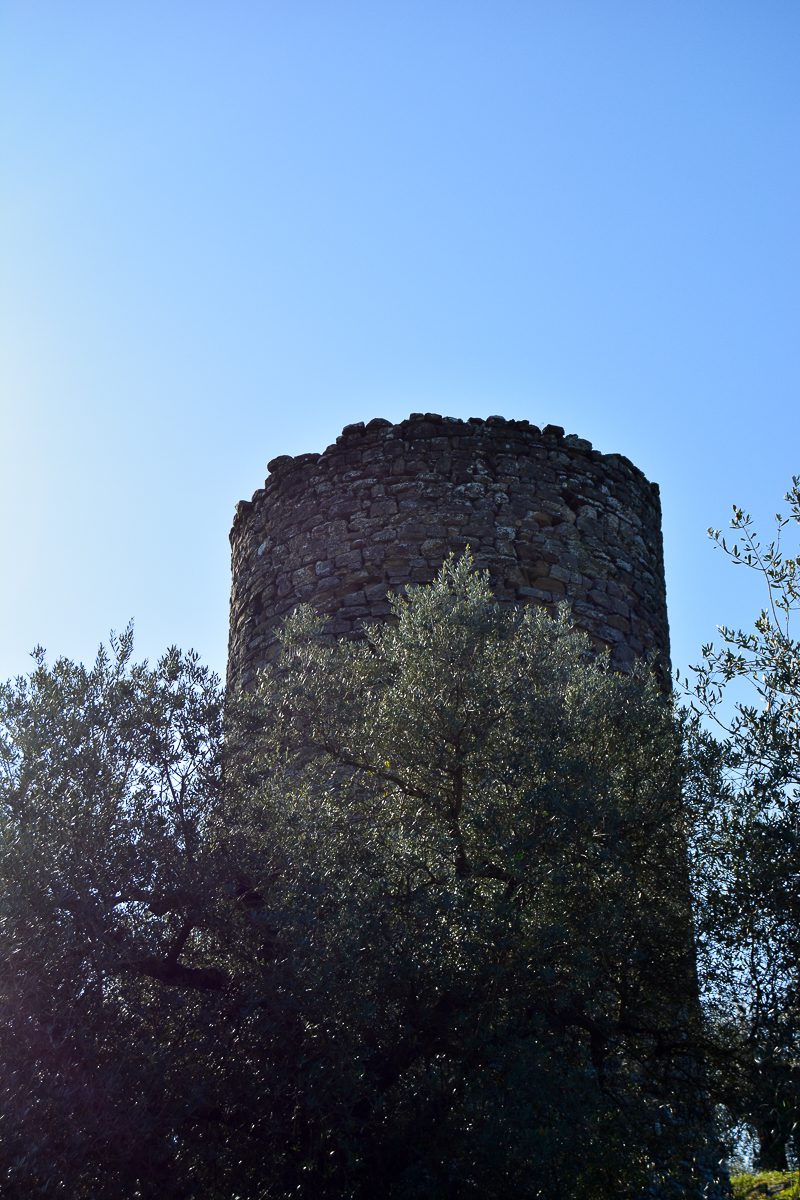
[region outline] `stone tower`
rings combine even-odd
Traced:
[[[541,430],[530,423],[493,417],[463,421],[431,414],[414,414],[396,426],[383,419],[348,426],[326,451],[272,459],[264,487],[238,505],[231,535],[233,580],[231,597],[228,684],[247,686],[258,667],[275,655],[278,624],[299,602],[309,602],[328,617],[332,634],[353,635],[367,622],[383,619],[388,613],[387,590],[431,581],[448,553],[470,547],[478,566],[488,568],[496,598],[511,603],[570,603],[575,620],[599,643],[609,645],[613,665],[624,670],[641,655],[653,658],[668,679],[669,648],[658,490],[624,456],[596,452],[590,443],[550,424]]]

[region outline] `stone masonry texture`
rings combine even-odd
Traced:
[[[504,602],[552,605],[567,600],[577,623],[610,649],[612,665],[623,671],[642,655],[652,658],[668,680],[669,648],[658,488],[622,455],[599,453],[586,441],[550,424],[544,427],[498,417],[465,421],[432,414],[414,414],[398,425],[379,418],[347,427],[325,452],[279,457],[270,462],[264,487],[238,505],[231,534],[233,579],[231,599],[228,683],[247,687],[259,667],[274,657],[279,623],[302,601],[326,615],[330,634],[356,636],[366,623],[384,619],[389,611],[387,593],[432,580],[448,553],[470,548],[478,567],[488,569],[496,597]]]

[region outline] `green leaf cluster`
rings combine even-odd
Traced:
[[[800,873],[800,646],[793,625],[800,603],[800,560],[797,539],[800,528],[800,479],[795,478],[787,497],[787,515],[776,514],[775,538],[763,543],[746,511],[734,506],[731,524],[736,539],[731,543],[717,531],[709,532],[733,562],[753,572],[763,585],[766,601],[751,630],[720,627],[721,644],[705,646],[690,689],[688,794],[693,804],[692,865],[701,974],[708,1012],[715,1094],[732,1125],[743,1123],[756,1134],[760,1166],[785,1171],[788,1146],[796,1131],[800,1102]]]
[[[355,642],[332,643],[310,609],[298,611],[284,630],[282,656],[245,707],[235,759],[253,804],[244,843],[256,848],[247,868],[257,890],[285,922],[280,932],[322,1061],[335,1044],[340,1067],[316,1077],[315,1111],[340,1113],[332,1145],[325,1124],[306,1145],[319,1172],[324,1158],[369,1188],[401,1195],[537,1196],[574,1188],[596,1196],[705,1194],[716,1169],[706,1147],[701,1081],[690,1044],[696,1012],[677,738],[669,702],[645,667],[620,677],[562,611],[554,618],[539,609],[513,610],[494,602],[486,579],[465,559],[447,562],[435,583],[394,601],[393,620]],[[303,1085],[296,1095],[305,1134],[314,1126]]]
[[[194,657],[171,650],[155,667],[134,663],[128,631],[88,668],[39,656],[34,673],[0,689],[0,1168],[8,1196],[260,1198],[498,1198],[578,1194],[602,1198],[723,1196],[695,1044],[698,1026],[678,740],[669,700],[644,667],[620,677],[563,612],[517,611],[494,603],[487,581],[467,559],[448,561],[435,582],[394,600],[392,620],[355,642],[334,642],[309,610],[299,611],[284,628],[281,657],[250,695],[227,698]]]

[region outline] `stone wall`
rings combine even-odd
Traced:
[[[611,648],[613,665],[625,670],[637,656],[652,655],[668,677],[669,649],[658,491],[624,456],[595,452],[590,443],[549,424],[542,430],[526,422],[493,417],[463,421],[431,414],[416,414],[396,425],[381,419],[349,426],[325,452],[281,457],[270,462],[264,487],[238,505],[231,535],[233,576],[229,650],[229,684],[247,685],[256,669],[274,654],[277,626],[297,604],[306,600],[330,617],[330,632],[349,635],[388,613],[387,590],[431,581],[448,552],[470,547],[478,565],[489,570],[496,596],[507,602],[552,604],[567,599],[578,623]]]

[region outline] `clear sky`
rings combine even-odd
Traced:
[[[769,520],[800,461],[800,7],[795,1],[489,0],[269,0],[242,2],[6,0],[0,7],[0,188],[2,425],[0,432],[0,678],[28,669],[33,644],[85,659],[108,633],[135,618],[140,655],[153,657],[167,644],[193,645],[217,669],[224,668],[229,574],[227,535],[235,503],[259,487],[273,455],[323,449],[348,422],[421,410],[465,417],[496,414],[562,425],[604,450],[624,453],[661,486],[674,662],[686,666],[720,623],[747,619],[758,600],[707,541],[705,528],[725,523],[734,500]]]

